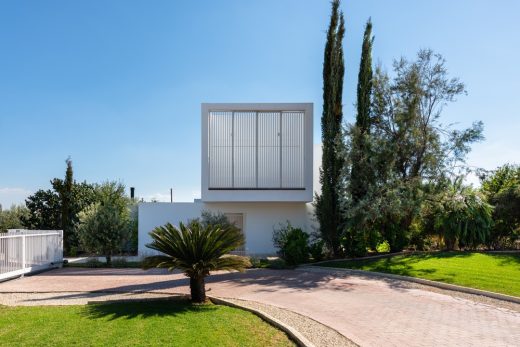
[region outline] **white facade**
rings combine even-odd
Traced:
[[[205,203],[200,201],[192,203],[143,203],[139,205],[139,242],[138,247],[140,255],[154,254],[152,250],[146,248],[146,244],[152,242],[148,232],[169,222],[175,225],[200,216],[203,210],[228,214],[241,214],[243,218],[243,230],[246,242],[245,247],[245,253],[251,255],[273,255],[276,251],[273,245],[272,238],[273,229],[283,223],[290,221],[293,226],[300,227],[308,232],[312,231],[312,204],[280,202],[274,203],[256,202],[238,203],[234,202],[224,203]]]
[[[270,104],[201,104],[202,116],[201,191],[202,199],[191,203],[139,203],[139,255],[145,255],[153,253],[146,246],[151,240],[148,234],[151,230],[168,222],[175,225],[200,216],[203,210],[223,213],[240,222],[246,240],[245,253],[251,255],[269,255],[276,253],[272,240],[273,229],[288,221],[293,225],[310,233],[314,227],[314,221],[312,208],[313,188],[317,183],[318,166],[313,164],[313,153],[318,150],[317,157],[321,156],[321,149],[313,146],[312,133],[313,104],[309,103],[294,103]]]

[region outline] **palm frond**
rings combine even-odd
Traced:
[[[172,266],[173,260],[171,257],[165,256],[149,256],[151,257],[147,257],[143,260],[142,265],[143,269],[158,268],[169,268]]]
[[[186,225],[181,222],[178,228],[169,223],[163,226],[155,228],[150,234],[152,242],[146,246],[162,253],[165,255],[146,258],[144,264],[150,267],[166,267],[170,269],[178,268],[190,277],[208,275],[210,271],[221,270],[237,270],[242,271],[251,265],[247,258],[227,255],[232,251],[244,244],[244,238],[240,231],[234,226],[209,225],[204,227],[199,221],[192,221]]]

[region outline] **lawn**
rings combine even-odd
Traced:
[[[5,346],[160,346],[296,346],[284,333],[271,326],[252,313],[229,307],[210,304],[195,306],[186,301],[170,300],[168,301],[157,301],[124,303],[94,304],[83,306],[50,306],[12,307],[0,306],[0,345]]]
[[[396,274],[415,277],[475,288],[520,297],[520,254],[492,254],[461,252],[442,252],[438,253],[418,254],[375,259],[357,260],[348,260],[337,262],[322,263],[321,266],[348,268]]]

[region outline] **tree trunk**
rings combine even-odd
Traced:
[[[107,267],[110,267],[111,265],[111,255],[107,255],[106,257],[106,261]]]
[[[190,277],[190,284],[191,298],[192,302],[197,303],[202,303],[206,301],[205,281],[204,277]]]

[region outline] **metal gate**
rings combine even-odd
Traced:
[[[0,234],[0,281],[6,279],[23,275],[27,273],[60,266],[63,261],[63,230],[9,230],[7,234]]]

